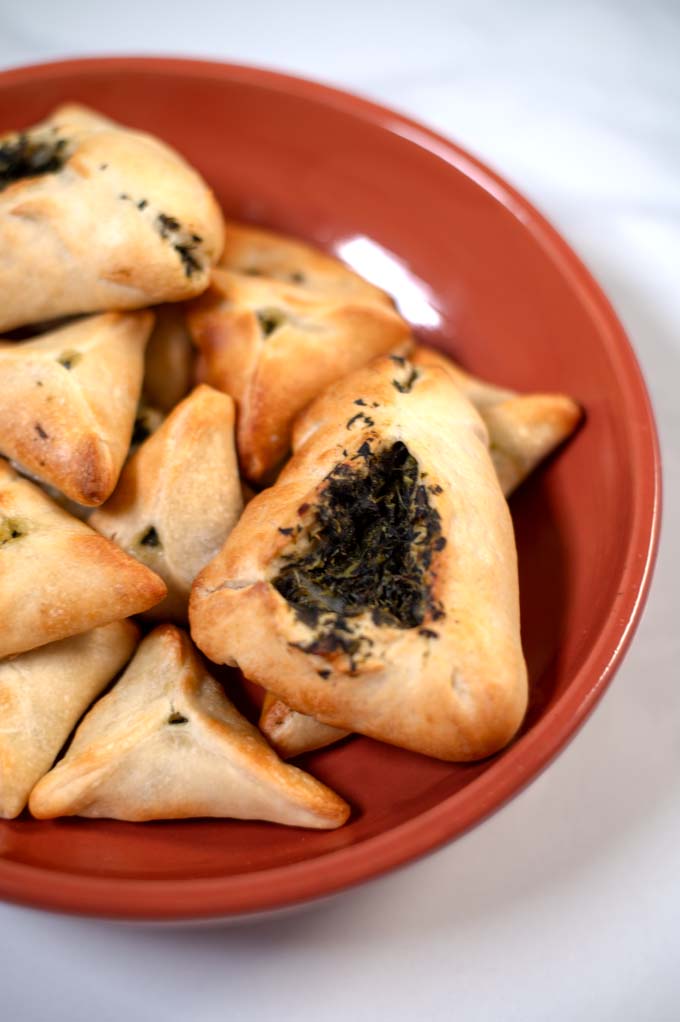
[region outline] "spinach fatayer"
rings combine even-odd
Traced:
[[[527,703],[527,678],[520,638],[516,553],[510,514],[489,454],[487,430],[478,414],[442,368],[415,367],[402,357],[382,357],[329,388],[298,420],[293,440],[295,452],[274,485],[250,502],[219,555],[195,579],[190,605],[191,631],[198,645],[213,661],[234,664],[297,710],[333,727],[357,731],[390,743],[447,760],[473,760],[503,748],[520,726]]]

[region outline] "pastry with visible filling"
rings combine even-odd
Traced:
[[[49,770],[70,733],[84,712],[128,661],[137,643],[139,631],[130,621],[119,621],[0,661],[0,703],[2,722],[0,729],[0,817],[14,818],[22,811],[35,784]]]
[[[200,573],[192,589],[190,616],[193,639],[214,662],[238,665],[246,676],[272,691],[294,709],[331,726],[360,733],[445,760],[475,760],[501,749],[513,736],[522,722],[527,700],[527,675],[520,642],[517,567],[512,522],[489,455],[487,431],[477,412],[442,369],[415,366],[403,358],[385,357],[339,381],[314,402],[297,421],[293,442],[295,452],[274,486],[252,499],[219,555]]]
[[[153,136],[124,126],[74,103],[58,107],[43,123],[0,137],[0,280],[0,331],[76,313],[135,308],[192,297],[204,290],[223,246],[223,219],[214,197],[198,173],[174,150]]]
[[[419,345],[411,356],[414,365],[442,367],[477,409],[488,429],[491,457],[504,493],[507,498],[536,466],[574,431],[582,417],[580,407],[569,396],[558,394],[538,394],[520,395],[510,390],[494,386],[467,373],[442,353]],[[286,759],[324,747],[346,737],[348,732],[330,727],[292,709],[271,693],[266,694],[259,723],[260,728],[274,748]]]
[[[57,488],[68,498],[86,507],[100,504],[113,492],[130,444],[143,377],[144,351],[153,323],[153,314],[148,311],[125,313],[108,313],[87,317],[28,341],[0,343],[0,451],[41,481]]]
[[[201,379],[235,398],[238,411],[237,446],[242,469],[251,482],[269,479],[289,450],[293,418],[328,385],[377,356],[390,351],[406,351],[411,345],[410,329],[386,294],[360,278],[340,263],[304,245],[257,229],[228,225],[225,254],[205,294],[190,305],[187,320],[192,336],[201,353],[200,365]]]
[[[331,829],[344,824],[350,809],[341,798],[303,771],[283,763],[258,732],[231,704],[220,685],[209,675],[195,653],[187,636],[172,625],[162,625],[144,639],[129,667],[113,689],[94,706],[81,723],[65,756],[33,789],[28,807],[36,818],[76,815],[136,821],[193,817],[223,817],[264,820],[300,827]]]
[[[15,473],[4,459],[0,459],[0,628],[0,658],[29,650],[147,610],[166,595],[166,586],[158,575],[54,503],[40,488]]]
[[[201,384],[174,409],[152,436],[143,443],[124,468],[117,488],[111,498],[90,517],[89,524],[156,572],[167,583],[168,597],[149,612],[154,619],[186,620],[189,594],[193,578],[220,549],[239,517],[243,504],[234,444],[234,405],[231,397]]]

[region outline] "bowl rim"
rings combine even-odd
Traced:
[[[333,894],[405,864],[435,849],[482,821],[520,791],[552,761],[577,732],[606,690],[632,639],[646,601],[658,547],[661,513],[661,464],[658,438],[650,398],[629,339],[605,294],[570,246],[534,206],[492,169],[460,146],[410,117],[375,102],[316,81],[250,65],[182,57],[137,55],[76,58],[28,65],[0,71],[0,86],[49,79],[53,74],[154,72],[179,77],[190,75],[267,87],[322,103],[405,138],[439,158],[474,181],[518,219],[599,322],[601,336],[629,408],[636,412],[629,460],[634,481],[631,521],[631,549],[611,611],[568,689],[542,719],[478,778],[425,812],[385,832],[313,859],[245,874],[169,880],[98,877],[36,867],[0,858],[0,897],[34,907],[76,914],[132,920],[198,920],[266,913]]]

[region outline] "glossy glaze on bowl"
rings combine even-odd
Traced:
[[[660,485],[658,448],[649,401],[631,348],[606,298],[562,239],[520,195],[458,147],[394,112],[319,85],[249,68],[179,60],[116,58],[68,62],[0,74],[0,131],[30,125],[63,100],[79,100],[129,124],[155,132],[183,152],[209,180],[229,215],[289,232],[337,253],[393,293],[422,338],[453,353],[467,369],[517,390],[563,390],[580,400],[588,418],[576,437],[514,496],[511,503],[518,541],[524,641],[532,688],[530,711],[520,736],[504,753],[481,764],[454,766],[358,738],[308,757],[304,765],[353,803],[351,823],[334,833],[314,833],[257,823],[194,821],[145,824],[78,820],[0,822],[0,895],[47,908],[130,918],[195,918],[261,911],[332,893],[422,854],[477,822],[515,793],[556,754],[593,708],[625,651],[643,604],[657,544]]]

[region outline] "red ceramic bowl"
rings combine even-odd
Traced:
[[[320,85],[250,68],[171,59],[122,59],[76,61],[14,70],[0,75],[0,131],[29,125],[64,100],[79,100],[129,124],[155,132],[183,152],[211,183],[228,214],[301,236],[341,256],[391,290],[422,337],[451,351],[469,370],[519,390],[560,390],[575,396],[586,409],[586,423],[565,449],[521,488],[512,501],[519,553],[524,640],[532,691],[529,713],[519,738],[502,754],[475,765],[449,765],[360,738],[306,758],[310,770],[345,796],[355,808],[350,823],[335,833],[317,833],[259,823],[196,821],[138,824],[70,819],[42,823],[25,817],[0,824],[0,893],[8,898],[46,908],[118,917],[157,919],[226,916],[276,908],[335,892],[421,855],[476,823],[513,795],[551,760],[590,713],[621,660],[641,611],[650,578],[658,532],[660,469],[654,421],[639,368],[620,324],[597,284],[559,235],[515,190],[459,147],[394,112]]]

